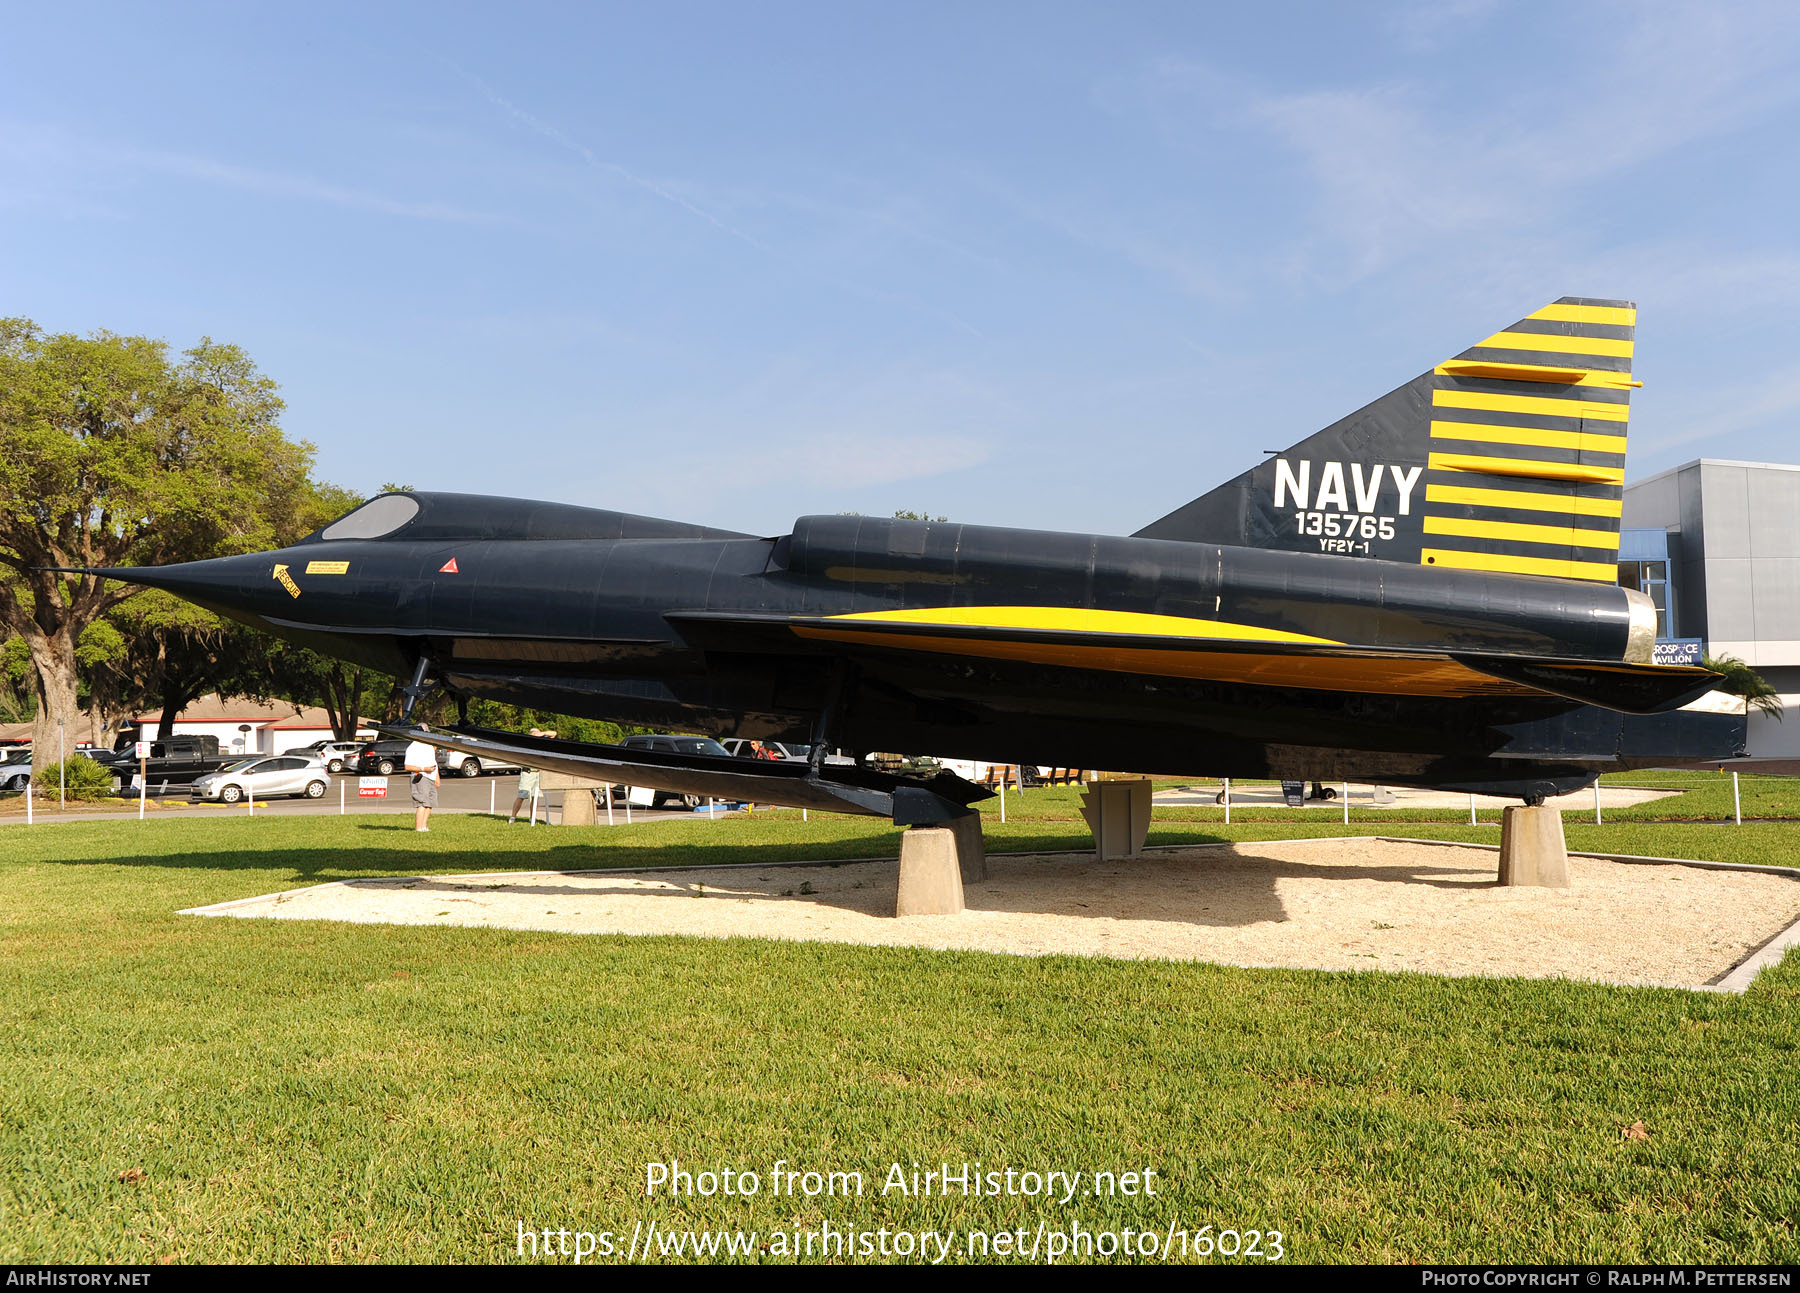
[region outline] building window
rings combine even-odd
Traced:
[[[1657,623],[1657,640],[1667,640],[1671,636],[1669,622],[1667,561],[1620,561],[1619,566],[1619,584],[1643,592],[1650,597],[1655,607]]]

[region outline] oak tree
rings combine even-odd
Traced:
[[[58,722],[78,719],[77,643],[83,630],[134,593],[131,587],[67,569],[177,562],[266,548],[307,509],[311,446],[287,440],[276,423],[283,406],[276,387],[239,347],[206,339],[177,356],[160,340],[111,334],[45,334],[27,319],[0,320],[0,626],[23,639],[34,667],[36,748],[52,748]]]

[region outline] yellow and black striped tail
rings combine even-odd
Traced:
[[[1338,422],[1138,532],[1139,536],[1293,550],[1466,569],[1615,582],[1624,469],[1635,316],[1631,302],[1566,297],[1501,330]]]
[[[1421,563],[1457,568],[1545,575],[1616,582],[1628,414],[1636,308],[1629,302],[1563,297],[1433,369],[1429,450],[1425,478]]]

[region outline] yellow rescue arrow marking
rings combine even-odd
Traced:
[[[295,599],[301,595],[301,589],[289,574],[287,565],[278,563],[273,567],[273,576]]]

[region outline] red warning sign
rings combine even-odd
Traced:
[[[453,557],[440,568],[440,573],[459,573],[459,570],[456,559]]]

